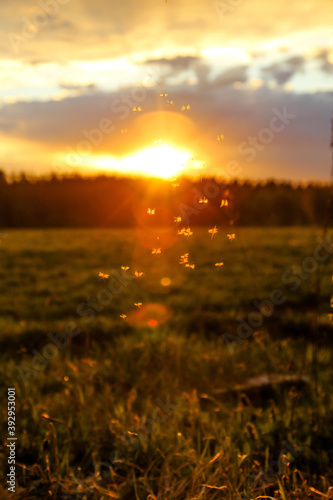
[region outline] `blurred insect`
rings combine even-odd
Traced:
[[[135,306],[139,308],[143,305],[142,304],[141,302],[137,303],[134,303],[134,307]]]
[[[227,234],[227,236],[229,239],[230,240],[236,239],[235,238],[235,234],[233,233],[231,234]]]
[[[178,216],[174,217],[174,222],[176,223],[181,222],[182,218],[181,220],[181,216]]]
[[[184,104],[181,108],[182,111],[186,111],[190,110],[190,105],[186,105],[185,107]]]
[[[205,197],[201,198],[199,200],[200,205],[201,204],[206,204],[208,203],[208,199]]]
[[[147,213],[147,214],[151,215],[155,215],[156,208],[155,210],[155,208],[153,209],[148,208]]]
[[[135,112],[140,111],[138,112],[142,111],[142,108],[139,106],[133,108],[133,112]]]
[[[187,264],[188,262],[189,253],[185,253],[183,256],[182,254],[179,262],[181,264]]]
[[[135,277],[139,278],[143,276],[144,273],[142,272],[135,271],[134,273]]]
[[[207,231],[212,235],[211,238],[212,239],[214,235],[218,232],[218,230],[215,225],[214,228],[213,228]]]
[[[175,190],[175,188],[180,186],[180,184],[178,183],[172,183],[172,186]]]
[[[183,229],[177,231],[177,235],[183,235],[188,237],[194,234],[192,233],[194,232],[192,232],[190,227],[185,228],[186,227],[182,228]]]
[[[109,274],[105,274],[101,272],[100,271],[98,276],[103,279],[107,279],[109,278]]]
[[[224,136],[222,135],[218,135],[217,137],[217,141],[223,141],[224,140]]]
[[[215,263],[215,267],[218,267],[219,268],[225,264],[222,262],[217,262],[219,263]]]
[[[121,266],[121,269],[125,271],[125,272],[131,268],[127,266]]]
[[[220,207],[227,206],[229,205],[228,200],[226,199],[222,199],[221,202]]]
[[[171,100],[171,101],[168,100],[167,102],[169,106],[174,107],[175,106],[175,102]]]
[[[121,132],[122,134],[126,134],[128,131],[128,129],[122,129]]]
[[[194,269],[195,268],[195,264],[191,264],[187,263],[186,262],[185,267],[188,268]]]
[[[123,320],[124,319],[127,317],[125,314],[121,314],[120,316]]]
[[[153,248],[152,250],[152,254],[155,254],[156,255],[161,253],[161,248],[156,248],[158,249]]]
[[[166,97],[169,95],[166,93],[162,93],[161,92],[160,97]]]
[[[239,454],[237,455],[240,460],[241,464],[248,456],[249,455],[245,454],[242,455]]]

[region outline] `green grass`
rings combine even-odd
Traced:
[[[5,403],[7,387],[17,387],[17,498],[134,499],[251,499],[262,495],[280,499],[321,498],[311,488],[326,494],[333,481],[331,465],[333,457],[332,344],[332,325],[329,319],[331,290],[332,258],[327,259],[300,281],[296,291],[282,276],[294,266],[304,266],[304,259],[313,256],[321,230],[305,228],[235,229],[236,239],[230,243],[223,229],[211,240],[207,229],[195,229],[190,239],[180,239],[156,257],[139,243],[135,230],[91,230],[10,231],[0,247],[0,298],[1,396]],[[124,265],[145,273],[142,278],[130,280],[88,323],[89,315],[79,316],[76,308],[90,297],[98,301],[109,282],[97,278],[100,271],[110,274]],[[232,389],[254,377],[274,373],[308,376],[311,383],[306,387],[272,388],[269,394],[238,394]],[[286,299],[244,340],[237,334],[238,318],[246,319],[256,308],[251,301],[268,299],[274,289],[280,289]],[[50,341],[48,334],[62,332],[71,321],[81,331],[62,349],[54,349],[55,356],[36,371],[31,363],[36,353],[43,354]],[[7,469],[7,450],[4,446],[0,452],[2,482],[5,488]],[[192,270],[178,264],[179,257],[187,251],[196,267]],[[4,405],[1,439],[6,442],[6,409]],[[164,276],[171,280],[170,286],[164,287],[160,282]],[[137,314],[136,302],[143,302],[140,319]],[[225,263],[220,270],[214,266],[220,261]],[[169,235],[160,233],[162,244]],[[19,373],[25,366],[25,381]],[[151,319],[156,321],[156,326],[148,326]]]

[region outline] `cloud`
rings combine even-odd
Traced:
[[[279,62],[273,64],[262,69],[262,74],[271,78],[274,78],[278,84],[282,85],[289,81],[295,74],[299,72],[304,71],[306,59],[302,56],[294,56]]]
[[[63,89],[70,90],[77,90],[92,91],[96,90],[97,86],[93,83],[87,84],[85,85],[68,83],[64,82],[62,82],[58,85]]]
[[[226,85],[222,93],[213,81],[211,88],[197,86],[190,89],[181,86],[172,89],[171,97],[176,103],[176,109],[163,108],[171,120],[173,116],[185,116],[180,110],[180,105],[190,103],[192,109],[186,116],[193,124],[197,131],[187,135],[185,144],[175,143],[189,150],[198,158],[207,161],[208,171],[213,174],[223,173],[224,166],[230,161],[237,161],[241,167],[241,178],[263,178],[272,177],[288,179],[308,180],[315,178],[329,180],[330,160],[329,142],[330,130],[330,112],[333,92],[313,94],[297,94],[274,91],[265,87],[254,90],[244,88],[239,90]],[[103,142],[94,148],[94,154],[124,155],[154,143],[159,132],[154,126],[149,126],[143,136],[142,122],[149,125],[150,113],[156,112],[156,100],[159,89],[147,89],[145,98],[139,102],[143,112],[136,115],[126,103],[131,104],[137,88],[130,88],[123,92],[106,93],[98,92],[58,101],[6,104],[2,109],[0,123],[0,133],[37,144],[54,152],[64,151],[68,148],[76,149],[79,143],[86,138],[84,131],[96,130],[103,119],[111,119],[115,127],[113,132],[105,136]],[[247,155],[239,153],[239,145],[248,141],[250,137],[257,137],[261,130],[268,127],[275,108],[281,112],[285,106],[287,112],[296,116],[282,132],[275,134],[273,140],[258,151],[254,161],[249,162]],[[225,140],[222,144],[216,141],[216,135],[224,133]],[[122,128],[129,128],[125,137],[120,132]],[[166,137],[174,132],[165,128]],[[18,162],[23,160],[18,156]]]
[[[203,2],[199,0],[163,1],[153,2],[149,0],[118,0],[86,0],[62,2],[55,0],[39,0],[33,3],[22,0],[0,3],[0,58],[44,59],[46,54],[54,54],[55,58],[65,61],[76,60],[92,60],[119,57],[134,54],[153,54],[158,46],[160,53],[169,55],[212,46],[236,46],[254,50],[259,44],[274,40],[287,38],[292,33],[308,33],[330,28],[329,20],[333,14],[333,5],[331,0],[321,0],[320,9],[316,0],[302,0],[271,2],[264,0],[249,0],[241,2],[221,19],[215,2]],[[35,25],[36,34],[25,41],[16,55],[7,36],[11,33],[21,35],[26,23],[23,19]],[[59,6],[53,11],[48,5]],[[40,22],[44,14],[45,22]]]
[[[199,56],[179,56],[171,58],[148,59],[143,64],[156,68],[160,78],[164,84],[168,84],[169,78],[176,76],[181,76],[182,74],[191,70],[196,77],[200,85],[203,85],[207,83],[211,68],[208,64],[205,59]]]
[[[329,49],[322,49],[316,57],[321,63],[320,69],[325,72],[329,74],[333,74],[333,53],[328,50]]]
[[[236,82],[241,82],[243,83],[247,81],[247,72],[248,68],[247,65],[241,65],[230,69],[222,73],[217,77],[215,79],[212,84],[213,87],[223,87],[229,85],[231,85]]]
[[[200,57],[196,56],[176,56],[178,57],[169,58],[149,59],[144,62],[144,64],[151,65],[164,66],[168,67],[174,72],[184,71],[192,67],[196,62],[200,61]]]

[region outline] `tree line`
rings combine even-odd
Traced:
[[[222,183],[212,179],[203,179],[199,181],[184,179],[172,182],[153,179],[99,176],[95,178],[75,176],[60,179],[56,177],[28,180],[24,175],[14,181],[9,181],[0,171],[0,227],[8,228],[127,227],[149,224],[167,225],[173,223],[176,216],[181,217],[184,225],[227,225],[234,224],[246,226],[332,225],[333,210],[331,185],[310,184],[305,186],[271,181],[258,183],[235,181],[228,183]],[[154,217],[147,213],[148,209],[155,210]]]

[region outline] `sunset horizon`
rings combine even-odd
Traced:
[[[322,0],[321,9],[312,9],[312,0],[307,3],[297,0],[291,9],[285,1],[273,6],[262,1],[194,3],[188,0],[150,3],[145,1],[124,16],[125,8],[131,5],[130,0],[114,8],[112,20],[103,19],[104,0],[98,0],[99,8],[90,9],[88,0],[83,0],[80,8],[70,1],[46,0],[29,7],[21,0],[17,0],[15,16],[2,4],[0,11],[5,20],[0,47],[0,66],[3,72],[0,84],[0,168],[7,174],[47,175],[57,170],[64,174],[102,172],[138,174],[160,170],[158,155],[145,166],[139,164],[145,152],[160,141],[175,150],[169,163],[175,158],[175,151],[184,151],[193,162],[185,165],[184,174],[222,177],[235,163],[239,167],[235,177],[261,180],[271,178],[298,181],[328,181],[330,177],[330,135],[333,88],[333,49],[329,19],[333,19],[333,7],[329,0]],[[73,18],[87,28],[87,50],[83,50],[82,32],[73,27]],[[52,32],[58,33],[57,52],[52,51]],[[267,31],[266,19],[274,19]],[[122,29],[112,30],[119,20]],[[130,163],[137,154],[138,164]],[[161,43],[154,43],[158,32]],[[161,163],[166,160],[162,152]]]

